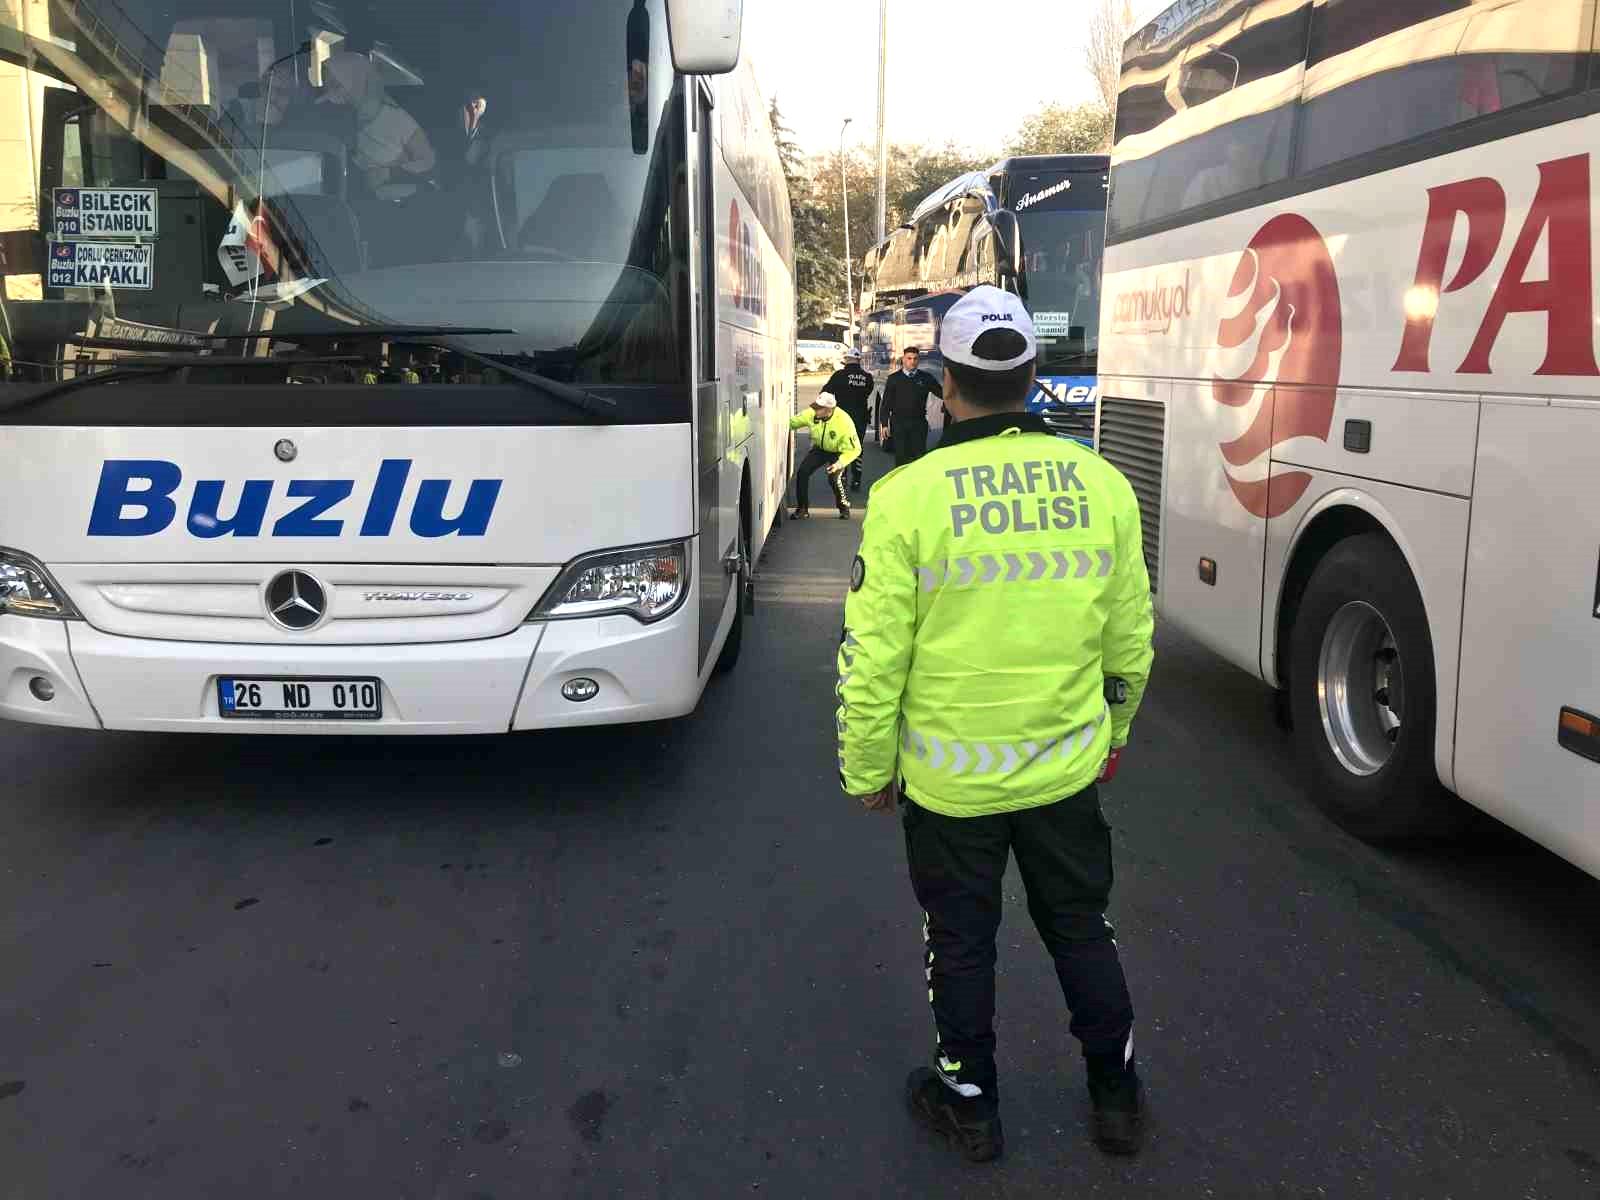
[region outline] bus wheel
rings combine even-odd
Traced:
[[[1434,770],[1436,706],[1433,649],[1421,597],[1404,557],[1384,535],[1367,532],[1336,544],[1317,566],[1308,582],[1291,635],[1290,703],[1294,738],[1317,803],[1337,824],[1366,841],[1391,843],[1421,840],[1449,832],[1452,805]]]
[[[745,589],[746,573],[752,568],[747,565],[735,576],[733,592],[735,613],[733,621],[713,670],[718,674],[728,674],[735,668],[740,656],[745,615]],[[741,563],[749,564],[749,539],[745,521],[741,518],[738,537],[738,550]]]

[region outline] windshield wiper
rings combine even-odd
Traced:
[[[617,408],[616,401],[537,373],[507,364],[491,356],[447,344],[425,342],[421,344],[455,354],[467,360],[500,372],[569,405],[592,415],[606,416]]]
[[[232,341],[280,341],[376,338],[385,340],[430,339],[447,336],[514,334],[515,330],[488,327],[412,326],[345,326],[337,328],[320,328],[296,331],[281,329],[236,333],[202,333],[181,330],[185,340],[167,343],[111,338],[86,337],[67,339],[74,345],[103,349],[158,351],[183,349],[185,345],[220,343]]]
[[[377,338],[382,340],[406,342],[452,353],[466,360],[498,371],[561,402],[594,416],[607,416],[617,408],[616,401],[532,371],[510,365],[492,356],[469,350],[437,339],[464,336],[513,335],[519,331],[507,328],[434,326],[349,326],[341,329],[273,330],[241,335],[246,337],[288,340]]]
[[[234,334],[195,334],[196,339],[211,343],[238,340],[282,340],[286,341],[379,339],[387,341],[402,341],[450,353],[500,373],[591,416],[608,416],[617,408],[616,401],[439,339],[453,336],[515,334],[515,330],[485,327],[454,327],[367,326],[302,331],[274,330]],[[263,357],[227,357],[201,353],[174,353],[122,360],[110,370],[56,383],[8,401],[0,401],[0,412],[18,410],[97,383],[146,378],[193,366],[256,368],[272,366],[363,362],[363,356]],[[81,338],[72,344],[96,348],[149,350],[149,344],[112,339]]]
[[[164,356],[123,360],[117,367],[46,385],[39,389],[15,397],[0,399],[0,413],[15,411],[54,399],[78,390],[107,383],[150,378],[193,367],[280,368],[309,365],[363,362],[360,356],[264,357],[227,357],[196,354]]]
[[[236,340],[275,340],[290,341],[375,339],[393,342],[405,342],[455,354],[464,359],[498,371],[561,402],[594,416],[607,416],[617,408],[616,401],[532,371],[510,365],[492,356],[469,350],[438,339],[463,336],[515,335],[518,331],[510,328],[441,326],[344,326],[303,330],[276,329],[236,334],[197,334],[197,339],[208,342],[222,342]],[[75,343],[87,346],[120,349],[139,349],[148,347],[112,339],[82,339]]]

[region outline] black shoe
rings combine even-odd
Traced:
[[[1093,1106],[1092,1135],[1095,1144],[1105,1153],[1122,1156],[1137,1154],[1143,1143],[1144,1105],[1141,1083],[1136,1072],[1129,1070],[1123,1078],[1109,1082],[1098,1082],[1091,1077],[1089,1088]]]
[[[931,1068],[921,1067],[911,1072],[906,1082],[906,1098],[913,1116],[926,1127],[942,1136],[971,1162],[985,1162],[998,1159],[1004,1151],[1004,1137],[997,1104],[981,1097],[965,1098],[946,1085]]]
[[[795,520],[808,518],[810,514],[808,509],[802,508],[795,508],[790,513],[790,519]]]
[[[839,519],[847,521],[851,519],[851,509],[848,507],[841,507],[838,511]]]

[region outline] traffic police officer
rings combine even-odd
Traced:
[[[820,466],[826,469],[841,519],[850,520],[851,510],[845,488],[843,471],[861,454],[861,443],[851,418],[838,409],[836,397],[824,390],[809,407],[790,419],[791,430],[810,429],[811,447],[796,471],[796,505],[790,516],[797,519],[809,516],[809,485],[813,474]]]
[[[839,406],[854,422],[858,441],[864,443],[866,430],[871,420],[870,403],[874,388],[872,376],[861,367],[861,355],[858,350],[850,349],[844,353],[844,366],[832,374],[822,389],[836,398]],[[859,491],[862,483],[863,462],[859,455],[850,464],[850,491]]]
[[[918,459],[926,452],[929,429],[927,406],[929,392],[943,396],[943,387],[932,375],[918,369],[920,354],[916,347],[907,347],[902,356],[902,370],[892,373],[885,382],[880,403],[880,415],[885,418],[893,441],[896,466],[903,466]]]
[[[925,913],[926,973],[937,1033],[934,1069],[920,1068],[907,1079],[907,1099],[917,1119],[948,1136],[974,1161],[992,1159],[1003,1150],[994,1050],[995,946],[1008,856],[1015,853],[1034,922],[1052,957],[1086,1061],[1096,1143],[1111,1153],[1133,1153],[1140,1144],[1143,1106],[1132,1043],[1133,1008],[1105,909],[1112,883],[1111,840],[1095,785],[1113,776],[1152,663],[1152,609],[1135,494],[1124,476],[1094,453],[1050,435],[1040,416],[1023,411],[1035,374],[1036,340],[1030,319],[1017,297],[983,285],[952,306],[941,328],[946,403],[957,421],[936,450],[877,482],[852,576],[838,661],[839,768],[844,789],[875,811],[901,806],[911,883]]]

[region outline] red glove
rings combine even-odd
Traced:
[[[1109,783],[1115,778],[1123,751],[1123,748],[1112,748],[1110,752],[1101,773],[1097,779],[1097,783]]]

